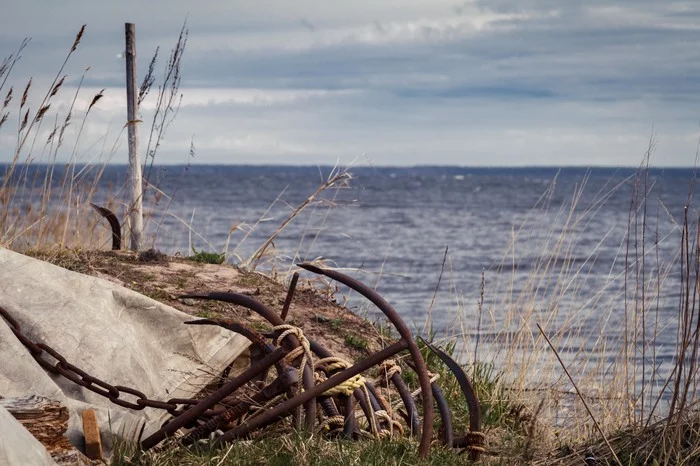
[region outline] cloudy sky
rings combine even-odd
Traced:
[[[101,2],[70,0],[55,2],[32,0],[5,3],[0,20],[0,51],[3,58],[14,52],[24,37],[32,37],[1,91],[3,100],[11,85],[18,98],[30,76],[34,79],[28,102],[38,105],[63,61],[81,24],[88,24],[84,38],[66,68],[68,79],[36,131],[34,146],[21,152],[39,161],[49,150],[42,147],[56,121],[64,119],[84,70],[88,67],[65,141],[82,131],[78,144],[64,142],[57,159],[95,160],[111,152],[114,163],[126,163],[125,136],[119,133],[126,120],[123,49],[124,22],[136,22],[140,77],[157,45],[170,51],[186,18],[189,38],[182,64],[182,105],[161,146],[157,163],[186,163],[191,140],[196,148],[195,163],[369,164],[380,165],[446,164],[463,165],[638,165],[653,135],[655,143],[654,164],[661,166],[693,165],[700,129],[700,2],[641,0],[604,1],[546,0],[393,0],[340,2],[307,0]],[[16,150],[19,98],[9,104],[10,118],[0,130],[0,162],[11,159]],[[94,94],[105,87],[105,95],[82,126],[82,115]],[[148,133],[155,93],[143,105],[142,133]],[[164,60],[156,68],[160,79]]]

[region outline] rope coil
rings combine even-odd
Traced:
[[[333,357],[322,358],[316,362],[316,367],[320,370],[324,371],[325,373],[329,373],[338,370],[346,369],[352,365],[351,363],[344,359],[339,357]]]
[[[299,340],[300,345],[288,353],[286,360],[290,362],[299,357],[300,355],[302,357],[298,373],[298,388],[297,393],[301,393],[303,390],[303,370],[305,365],[308,364],[313,371],[314,367],[309,340],[304,335],[302,329],[288,324],[274,326],[272,331],[281,332],[272,342],[277,346],[286,336],[293,335]]]
[[[339,415],[340,416],[334,416],[326,418],[320,425],[319,428],[320,431],[329,430],[333,430],[332,426],[336,428],[343,428],[345,421],[344,417]]]
[[[281,332],[272,342],[277,346],[286,337],[292,335],[298,339],[300,345],[289,352],[285,358],[290,363],[301,356],[301,359],[298,370],[297,389],[297,395],[301,394],[304,390],[303,383],[304,368],[308,364],[313,374],[314,368],[310,343],[303,333],[301,328],[288,324],[278,325],[273,327],[274,332],[280,331]],[[295,411],[295,417],[297,421],[297,427],[301,427],[301,415],[302,409],[300,405]]]
[[[389,379],[394,376],[393,375],[402,373],[402,369],[400,365],[396,361],[392,359],[387,359],[380,364],[379,368],[386,373],[386,378]]]
[[[333,396],[338,395],[351,396],[356,388],[364,388],[366,380],[363,376],[359,374],[353,377],[352,377],[346,381],[339,384],[323,393],[323,396]]]

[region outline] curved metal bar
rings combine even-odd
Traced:
[[[370,430],[372,425],[377,425],[377,421],[374,410],[371,406],[371,402],[369,403],[363,392],[359,387],[353,391],[353,395],[357,402],[360,406],[369,424],[370,432],[373,436],[376,434]]]
[[[437,383],[438,382],[431,382],[431,391],[437,405],[443,429],[443,440],[446,445],[454,445],[454,440],[451,411],[442,391]],[[408,367],[415,371],[415,366],[413,362],[409,360],[405,361],[405,362]]]
[[[417,411],[417,408],[409,390],[405,383],[399,374],[397,373],[391,376],[390,380],[394,385],[406,409],[408,419],[407,422],[410,428],[410,434],[414,437],[418,435],[419,431],[419,422],[420,422]]]
[[[353,278],[336,271],[324,269],[307,263],[297,265],[313,273],[324,275],[353,289],[368,299],[383,312],[396,328],[399,334],[408,346],[408,349],[415,364],[422,391],[423,403],[423,426],[419,448],[419,454],[421,458],[426,458],[429,450],[433,429],[434,416],[432,394],[430,380],[425,362],[411,332],[394,308],[375,291],[364,284]]]
[[[219,292],[213,292],[204,294],[191,294],[183,295],[178,298],[184,298],[214,300],[226,302],[244,307],[257,313],[273,325],[283,325],[286,323],[274,311],[262,303],[254,299],[244,295],[235,293]],[[306,413],[305,418],[305,428],[311,432],[316,422],[316,403],[314,399],[310,399],[303,405]],[[309,390],[314,386],[314,377],[310,366],[306,365],[303,369],[303,383],[305,392]],[[300,343],[294,335],[288,335],[281,344],[288,343],[290,350],[300,345]]]
[[[331,397],[326,397],[320,396],[316,399],[323,409],[327,417],[339,416],[340,414],[336,405],[334,401]]]
[[[345,421],[344,422],[344,433],[345,437],[349,439],[353,439],[357,430],[357,422],[354,411],[354,407],[355,399],[349,396],[342,396],[341,399],[343,401]]]
[[[371,383],[367,382],[366,386],[369,393],[372,406],[374,411],[385,410],[388,415],[391,411],[390,408],[383,403],[378,394],[375,387]],[[384,419],[378,424],[381,424],[380,428],[386,430],[390,429],[389,423]],[[375,417],[375,423],[377,420]]]
[[[470,381],[466,374],[460,365],[441,349],[421,338],[421,341],[434,353],[438,356],[453,374],[457,380],[468,405],[470,420],[470,432],[477,433],[481,433],[481,412],[478,398]],[[472,450],[471,455],[474,460],[478,459],[479,453],[477,450]]]
[[[446,446],[452,447],[454,443],[453,425],[452,418],[448,403],[443,392],[436,381],[431,384],[434,399],[435,399],[442,421],[443,441]]]
[[[121,250],[121,227],[117,217],[113,212],[106,208],[97,205],[91,202],[90,206],[97,211],[100,215],[106,219],[110,225],[112,232],[112,250]]]

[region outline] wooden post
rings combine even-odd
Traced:
[[[82,414],[84,438],[85,440],[85,452],[87,457],[92,460],[103,460],[103,453],[99,427],[97,421],[96,413],[94,409],[85,409]]]
[[[129,168],[128,179],[129,207],[128,211],[130,227],[130,249],[136,251],[140,250],[143,227],[142,196],[143,198],[142,176],[139,149],[138,126],[139,120],[137,115],[138,103],[136,76],[136,60],[135,27],[133,23],[125,23],[126,47],[125,53],[126,61],[127,120],[128,132]]]

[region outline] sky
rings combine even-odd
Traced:
[[[55,2],[32,0],[5,4],[0,19],[0,59],[14,53],[24,38],[32,38],[0,90],[0,105],[11,86],[15,97],[3,112],[10,116],[0,130],[0,162],[10,161],[17,152],[19,97],[31,76],[28,103],[36,108],[51,86],[82,23],[87,25],[82,41],[64,69],[67,79],[20,152],[20,159],[48,160],[55,151],[56,160],[127,162],[126,135],[121,131],[126,122],[124,22],[137,24],[138,74],[141,79],[157,46],[162,48],[156,68],[156,85],[161,82],[165,61],[185,21],[189,35],[181,66],[181,107],[158,148],[156,163],[343,165],[439,165],[486,166],[577,165],[638,166],[651,143],[653,166],[693,166],[700,135],[700,9],[699,1],[620,0],[616,1],[578,0],[384,0],[341,2],[307,0],[102,2],[70,0]],[[141,109],[141,149],[145,152],[157,93],[152,90]],[[45,144],[55,124],[64,121],[72,103],[71,124],[58,151]],[[84,118],[93,96],[103,88],[104,96]]]

